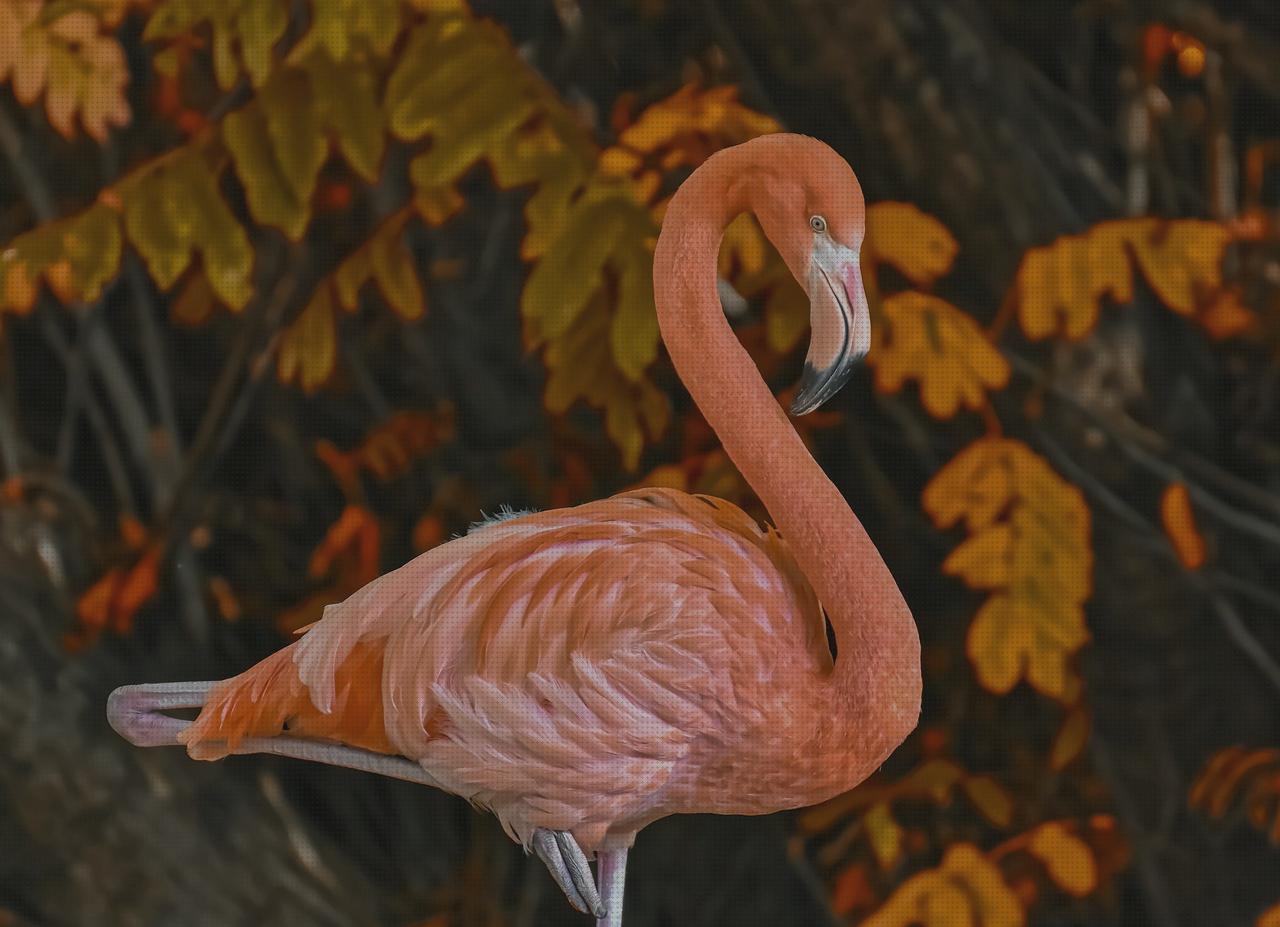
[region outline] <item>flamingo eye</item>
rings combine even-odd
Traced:
[[[825,233],[827,230],[827,223],[824,217],[817,215],[811,217],[810,222],[811,228],[818,233]]]

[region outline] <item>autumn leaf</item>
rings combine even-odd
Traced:
[[[288,28],[290,0],[169,0],[157,5],[143,33],[144,40],[159,42],[168,39],[183,39],[203,23],[209,23],[212,35],[212,57],[216,79],[222,90],[230,90],[242,74],[247,74],[255,88],[264,86],[277,64],[273,48]]]
[[[966,649],[981,683],[990,690],[1004,695],[1023,677],[1038,690],[1063,702],[1073,702],[1079,682],[1069,670],[1068,660],[1088,640],[1082,605],[1091,592],[1092,553],[1089,543],[1089,512],[1079,490],[1059,477],[1044,460],[1019,441],[988,437],[971,444],[944,467],[926,487],[922,502],[938,527],[945,529],[963,520],[971,535],[944,560],[943,571],[962,578],[970,587],[994,592],[980,608],[969,629]]]
[[[864,248],[873,266],[882,263],[890,264],[916,286],[927,287],[950,270],[958,251],[958,245],[951,233],[941,222],[909,203],[881,202],[868,206],[866,216],[866,237]]]
[[[296,381],[306,393],[313,393],[327,381],[334,371],[337,357],[337,339],[334,301],[331,284],[326,280],[317,288],[308,304],[293,323],[283,332],[277,362],[278,378],[283,385]]]
[[[313,552],[308,569],[309,575],[315,579],[328,579],[328,583],[279,615],[276,624],[285,633],[299,632],[319,619],[327,605],[344,600],[380,575],[381,528],[374,514],[364,506],[350,503],[328,530]]]
[[[747,108],[737,101],[737,87],[723,86],[703,90],[695,84],[687,84],[674,94],[648,107],[619,133],[618,144],[601,155],[601,167],[608,173],[637,175],[652,171],[668,171],[680,166],[695,167],[716,151],[757,136],[781,131],[781,126],[770,117]]]
[[[105,629],[124,634],[131,628],[137,611],[157,593],[161,550],[160,544],[152,544],[129,568],[115,568],[109,571],[80,596],[76,605],[77,618],[87,634],[95,634]]]
[[[1002,389],[1008,382],[1010,367],[1006,359],[987,340],[983,331],[970,316],[938,297],[914,291],[908,291],[891,295],[882,302],[883,322],[874,331],[874,348],[868,360],[875,366],[877,390],[887,393],[898,392],[908,378],[919,381],[922,405],[936,418],[950,418],[963,406],[977,410],[984,404],[986,391]]]
[[[1190,807],[1204,811],[1214,817],[1223,817],[1237,800],[1244,806],[1247,818],[1253,827],[1266,833],[1272,845],[1280,845],[1280,749],[1251,749],[1231,747],[1212,756],[1193,784],[1189,797]]]
[[[907,927],[918,924],[928,927],[952,927],[959,924],[968,927],[1021,927],[1025,922],[1024,911],[1017,897],[1004,881],[999,869],[972,844],[958,843],[948,847],[939,868],[919,873],[906,880],[872,916],[862,921],[862,927]]]
[[[119,214],[100,203],[72,216],[45,224],[12,240],[0,255],[0,311],[30,312],[39,294],[38,285],[42,279],[61,302],[94,301],[100,296],[103,286],[118,273],[122,252],[122,239]]]
[[[871,849],[882,869],[887,870],[893,868],[901,857],[903,833],[902,828],[893,817],[889,803],[882,801],[872,806],[863,817],[863,823]]]
[[[1094,857],[1087,844],[1058,821],[1050,821],[1039,826],[1032,832],[1028,846],[1028,851],[1043,863],[1051,879],[1063,890],[1078,897],[1083,897],[1093,892],[1098,886],[1098,872]]]
[[[372,429],[358,446],[350,451],[343,451],[327,440],[317,441],[315,452],[344,487],[352,485],[358,473],[364,470],[385,483],[405,474],[414,462],[432,451],[453,436],[453,413],[447,408],[434,414],[411,411],[399,411]]]
[[[412,212],[411,206],[393,214],[382,222],[368,241],[345,259],[334,273],[333,280],[339,304],[349,312],[358,308],[358,292],[368,282],[375,282],[386,303],[402,318],[410,322],[425,313],[425,298],[416,268],[416,263],[403,238],[405,225]]]
[[[124,93],[130,76],[122,47],[109,30],[119,20],[108,16],[100,19],[92,5],[68,4],[57,10],[47,8],[42,0],[10,0],[0,5],[0,82],[11,82],[15,98],[24,106],[32,106],[43,94],[48,121],[64,138],[75,138],[77,119],[85,132],[99,142],[106,142],[110,127],[127,125],[132,115]]]
[[[1259,915],[1255,923],[1255,927],[1280,927],[1280,903],[1279,903],[1268,908]]]
[[[258,223],[278,228],[294,241],[301,238],[311,218],[311,198],[329,147],[319,106],[308,77],[301,70],[283,69],[263,88],[253,102],[226,116],[222,124],[222,136],[245,190],[250,212]]]
[[[963,781],[963,788],[969,799],[988,821],[1000,828],[1007,828],[1011,822],[1013,813],[1013,802],[1009,795],[995,780],[988,776],[968,776]]]
[[[1204,564],[1206,555],[1205,540],[1198,530],[1187,487],[1181,483],[1173,483],[1166,488],[1162,495],[1160,505],[1161,522],[1182,566],[1190,570],[1198,569]]]
[[[831,901],[832,910],[839,915],[846,915],[857,909],[867,907],[875,903],[876,896],[868,878],[866,865],[862,863],[854,863],[846,868],[836,880]]]
[[[1089,714],[1084,707],[1079,705],[1072,708],[1067,714],[1054,738],[1049,755],[1049,768],[1056,772],[1063,770],[1079,756],[1088,740],[1090,728]]]
[[[1167,220],[1147,217],[1102,222],[1081,235],[1065,236],[1044,247],[1030,249],[1023,258],[1016,277],[1015,294],[1019,319],[1026,335],[1036,341],[1056,334],[1073,340],[1081,338],[1096,326],[1102,298],[1122,304],[1133,300],[1133,266],[1135,262],[1155,294],[1169,309],[1186,316],[1212,311],[1238,317],[1230,308],[1211,310],[1223,292],[1221,261],[1232,234],[1222,224],[1192,219]],[[1234,329],[1238,323],[1217,321],[1225,329]]]

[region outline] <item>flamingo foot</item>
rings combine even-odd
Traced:
[[[107,707],[107,717],[112,728],[133,745],[144,747],[179,745],[177,735],[192,722],[163,714],[169,710],[201,707],[216,682],[208,681],[134,685],[118,688],[110,694]]]
[[[598,919],[605,919],[608,913],[598,891],[586,857],[571,833],[537,828],[533,835],[532,846],[544,863],[572,906],[578,911],[591,914]]]

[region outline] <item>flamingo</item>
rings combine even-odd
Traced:
[[[621,926],[626,860],[638,831],[659,818],[676,813],[763,814],[815,804],[854,787],[878,767],[918,723],[921,687],[919,635],[907,605],[866,530],[808,450],[726,321],[717,292],[717,255],[725,228],[740,212],[752,211],[811,300],[811,338],[792,414],[811,412],[838,390],[870,344],[870,316],[858,261],[865,233],[863,193],[849,164],[813,137],[775,133],[712,154],[677,190],[664,217],[653,264],[660,333],[681,380],[777,527],[763,526],[728,501],[661,488],[642,488],[570,508],[501,515],[426,553],[331,606],[303,637],[228,680],[125,686],[110,694],[107,712],[113,728],[136,746],[183,745],[196,760],[262,752],[358,769],[445,789],[495,813],[508,835],[539,855],[571,904],[604,927]],[[165,712],[201,707],[193,723]]]

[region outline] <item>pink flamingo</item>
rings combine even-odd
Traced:
[[[654,274],[660,330],[676,369],[732,459],[778,525],[764,528],[727,501],[662,489],[639,489],[577,507],[496,518],[375,581],[327,611],[306,635],[232,680],[123,687],[111,694],[107,712],[114,729],[140,747],[182,743],[197,760],[256,751],[351,767],[440,787],[493,811],[511,837],[538,852],[573,906],[596,916],[598,927],[620,927],[627,853],[640,829],[674,813],[762,814],[818,803],[855,786],[880,765],[917,723],[922,687],[917,629],[894,580],[859,521],[808,451],[726,321],[717,294],[717,252],[728,221],[750,209],[810,296],[812,335],[794,413],[809,413],[838,389],[870,342],[869,312],[860,274],[865,205],[855,174],[833,150],[813,138],[779,133],[715,153],[686,180],[670,203],[656,249]],[[203,707],[193,723],[163,713],[175,708]],[[827,646],[827,618],[835,639],[837,660]],[[596,857],[598,884],[587,863]]]

